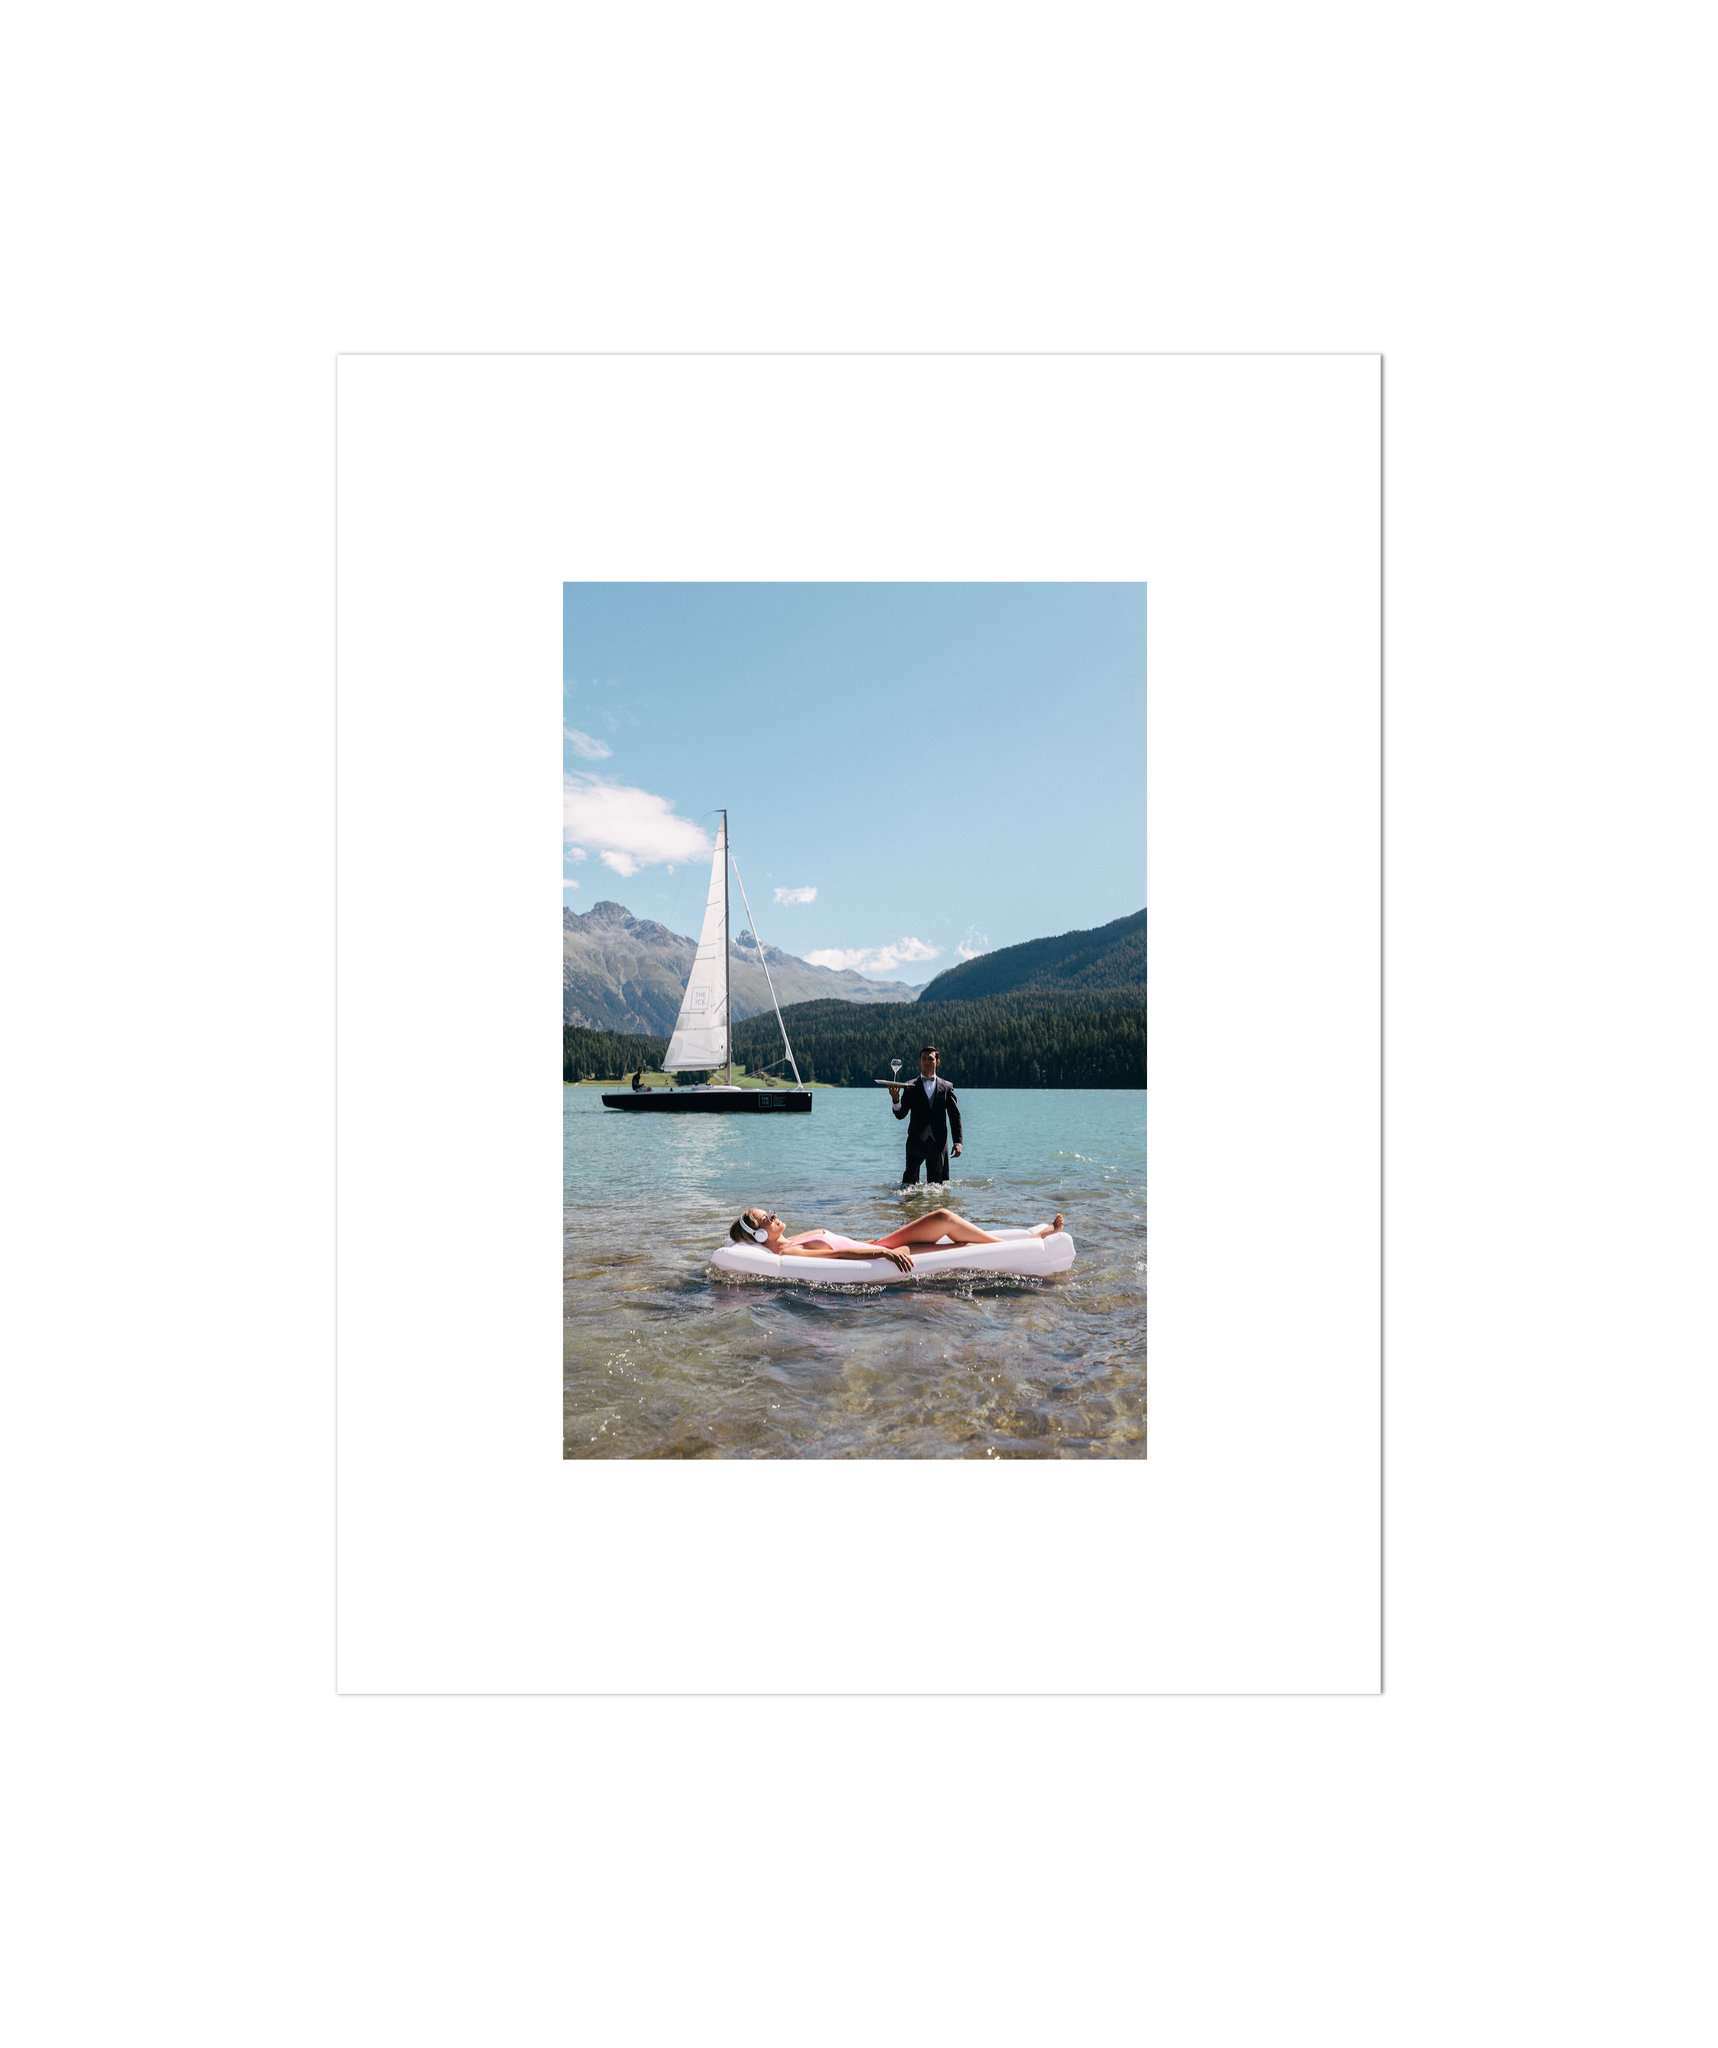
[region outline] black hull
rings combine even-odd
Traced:
[[[603,1093],[602,1099],[606,1108],[634,1111],[714,1114],[739,1113],[810,1113],[813,1101],[809,1091],[753,1089],[703,1092],[662,1089]]]

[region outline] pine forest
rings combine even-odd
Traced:
[[[939,1050],[939,1071],[956,1086],[1011,1088],[1144,1088],[1148,1085],[1146,988],[1137,984],[1098,989],[1023,992],[950,1002],[863,1003],[828,998],[785,1007],[782,1014],[802,1079],[838,1086],[867,1086],[890,1075],[890,1059],[900,1058],[903,1081],[916,1073],[919,1048],[933,1042]],[[564,1026],[564,1079],[619,1079],[641,1065],[655,1069],[666,1051],[667,1039]],[[734,1055],[754,1076],[769,1071],[792,1081],[773,1012],[745,1019],[734,1028]]]

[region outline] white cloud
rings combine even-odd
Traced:
[[[873,948],[830,948],[813,951],[805,956],[809,963],[839,971],[851,968],[866,976],[891,976],[902,963],[927,961],[938,956],[943,948],[928,945],[917,938],[905,937],[891,944]]]
[[[563,731],[564,740],[582,758],[597,760],[609,758],[613,751],[607,744],[577,729],[564,726]]]
[[[797,888],[787,888],[777,887],[773,893],[777,904],[804,904],[814,901],[818,893],[815,885]]]
[[[980,956],[990,948],[990,941],[987,935],[978,933],[975,925],[969,925],[965,938],[956,947],[957,955],[963,960],[969,960]]]
[[[647,791],[591,775],[570,773],[563,775],[563,829],[569,857],[584,859],[586,847],[595,850],[603,864],[622,877],[634,876],[641,868],[692,860],[710,853],[712,842],[698,825],[675,815],[670,801]]]
[[[584,861],[589,858],[586,849],[571,844],[565,846],[564,851],[566,857],[576,861]]]
[[[563,878],[563,888],[576,889],[582,885],[575,879]]]

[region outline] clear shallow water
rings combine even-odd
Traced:
[[[810,1117],[634,1115],[603,1110],[599,1088],[564,1087],[564,1454],[569,1457],[829,1457],[1144,1456],[1146,1448],[1146,1092],[960,1090],[967,1146],[947,1187],[901,1189],[904,1138],[883,1090],[816,1090]],[[1034,1225],[1061,1211],[1078,1250],[1073,1270],[1044,1280],[948,1275],[880,1287],[770,1283],[724,1274],[708,1262],[741,1209],[759,1202],[777,1210],[791,1232],[821,1225],[868,1238],[942,1204],[987,1229]]]

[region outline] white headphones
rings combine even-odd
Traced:
[[[769,1234],[767,1224],[765,1228],[760,1229],[752,1226],[748,1226],[753,1237],[758,1243],[767,1243]]]

